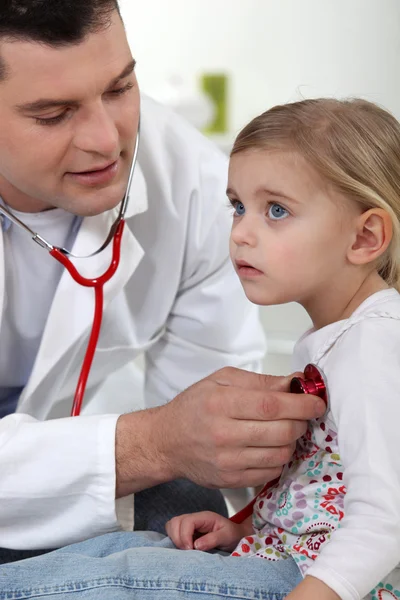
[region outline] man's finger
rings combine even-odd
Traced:
[[[320,417],[326,412],[326,406],[323,400],[315,396],[308,394],[294,394],[276,391],[240,390],[234,388],[226,387],[223,392],[225,397],[224,402],[225,415],[234,419],[249,420],[262,420],[271,421],[283,419],[302,420],[306,421]]]
[[[264,486],[266,482],[274,480],[279,477],[282,471],[282,467],[275,467],[277,468],[265,469],[247,469],[236,473],[229,477],[225,474],[224,480],[230,484],[225,487],[233,488],[252,487],[256,487],[260,485]]]
[[[291,460],[295,448],[295,444],[273,448],[273,449],[257,447],[251,448],[245,448],[236,459],[234,466],[232,463],[232,468],[236,468],[238,471],[252,469],[267,469],[280,468]]]
[[[275,448],[294,444],[298,438],[305,434],[308,426],[308,421],[287,420],[267,421],[260,421],[232,420],[229,425],[222,430],[217,426],[214,437],[214,432],[211,433],[211,438],[215,440],[214,446],[218,449],[220,453],[237,451],[240,452],[247,448],[264,448],[273,450]]]
[[[285,391],[289,391],[289,388],[292,375],[286,376],[275,376],[251,372],[233,367],[226,367],[209,376],[208,378],[222,386],[232,386],[244,389]]]

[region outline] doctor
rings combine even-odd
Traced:
[[[228,260],[229,212],[225,205],[226,161],[211,144],[170,112],[145,97],[141,103],[141,142],[122,242],[122,264],[106,287],[104,320],[81,418],[68,417],[90,330],[94,291],[77,285],[62,266],[5,217],[0,222],[0,548],[8,550],[40,550],[55,548],[124,528],[132,529],[134,519],[132,494],[148,493],[135,518],[153,510],[163,485],[181,477],[210,488],[255,485],[275,477],[290,456],[295,439],[305,431],[307,420],[325,412],[314,397],[294,397],[284,392],[289,382],[282,378],[270,378],[224,366],[258,370],[265,346],[255,310],[245,299]],[[0,195],[3,205],[53,244],[73,249],[77,254],[90,254],[104,242],[125,191],[138,127],[139,93],[132,58],[115,0],[16,0],[3,4],[0,14]],[[124,414],[114,373],[119,372],[132,410],[140,405],[132,361],[145,353],[144,410]],[[103,272],[110,262],[110,248],[93,258],[74,261],[80,272],[89,278]],[[172,495],[160,503],[160,524],[177,511]],[[195,510],[200,488],[196,488],[187,509]],[[156,485],[157,493],[143,492]]]

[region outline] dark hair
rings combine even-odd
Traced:
[[[110,23],[112,13],[117,10],[119,14],[118,0],[0,0],[0,40],[15,41],[34,41],[53,47],[61,47],[79,43],[90,33],[94,33],[106,28]],[[7,77],[7,67],[0,57],[0,81]]]

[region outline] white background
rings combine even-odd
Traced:
[[[223,72],[229,76],[229,133],[219,143],[228,148],[236,132],[251,118],[275,104],[312,96],[361,96],[380,103],[400,118],[400,0],[121,0],[121,7],[133,53],[138,62],[137,73],[142,90],[157,95],[171,76],[179,76],[195,91],[201,73]],[[266,357],[265,369],[270,372],[289,371],[287,355],[294,341],[310,323],[303,309],[295,305],[262,308],[263,321],[271,341],[270,354]]]

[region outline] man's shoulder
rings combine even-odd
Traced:
[[[169,243],[173,224],[178,226],[179,231],[177,235],[186,235],[189,221],[198,229],[201,222],[205,232],[218,217],[221,229],[230,229],[230,217],[226,207],[225,193],[227,178],[227,157],[209,140],[172,110],[147,97],[143,97],[141,109],[141,133],[138,158],[138,172],[136,178],[136,184],[140,177],[147,195],[147,209],[135,219],[136,226],[140,223],[144,232],[151,224],[162,219],[165,225],[164,231]],[[199,219],[189,219],[189,213],[194,210]],[[138,240],[145,245],[141,232],[137,232]],[[160,233],[159,239],[164,239]],[[176,219],[178,213],[180,218]]]
[[[181,161],[189,161],[197,156],[206,156],[222,163],[227,162],[227,158],[212,141],[205,136],[173,110],[148,96],[142,94],[141,99],[141,144],[145,152],[150,153],[158,148],[158,156],[164,152],[168,154],[169,161],[176,156]]]

